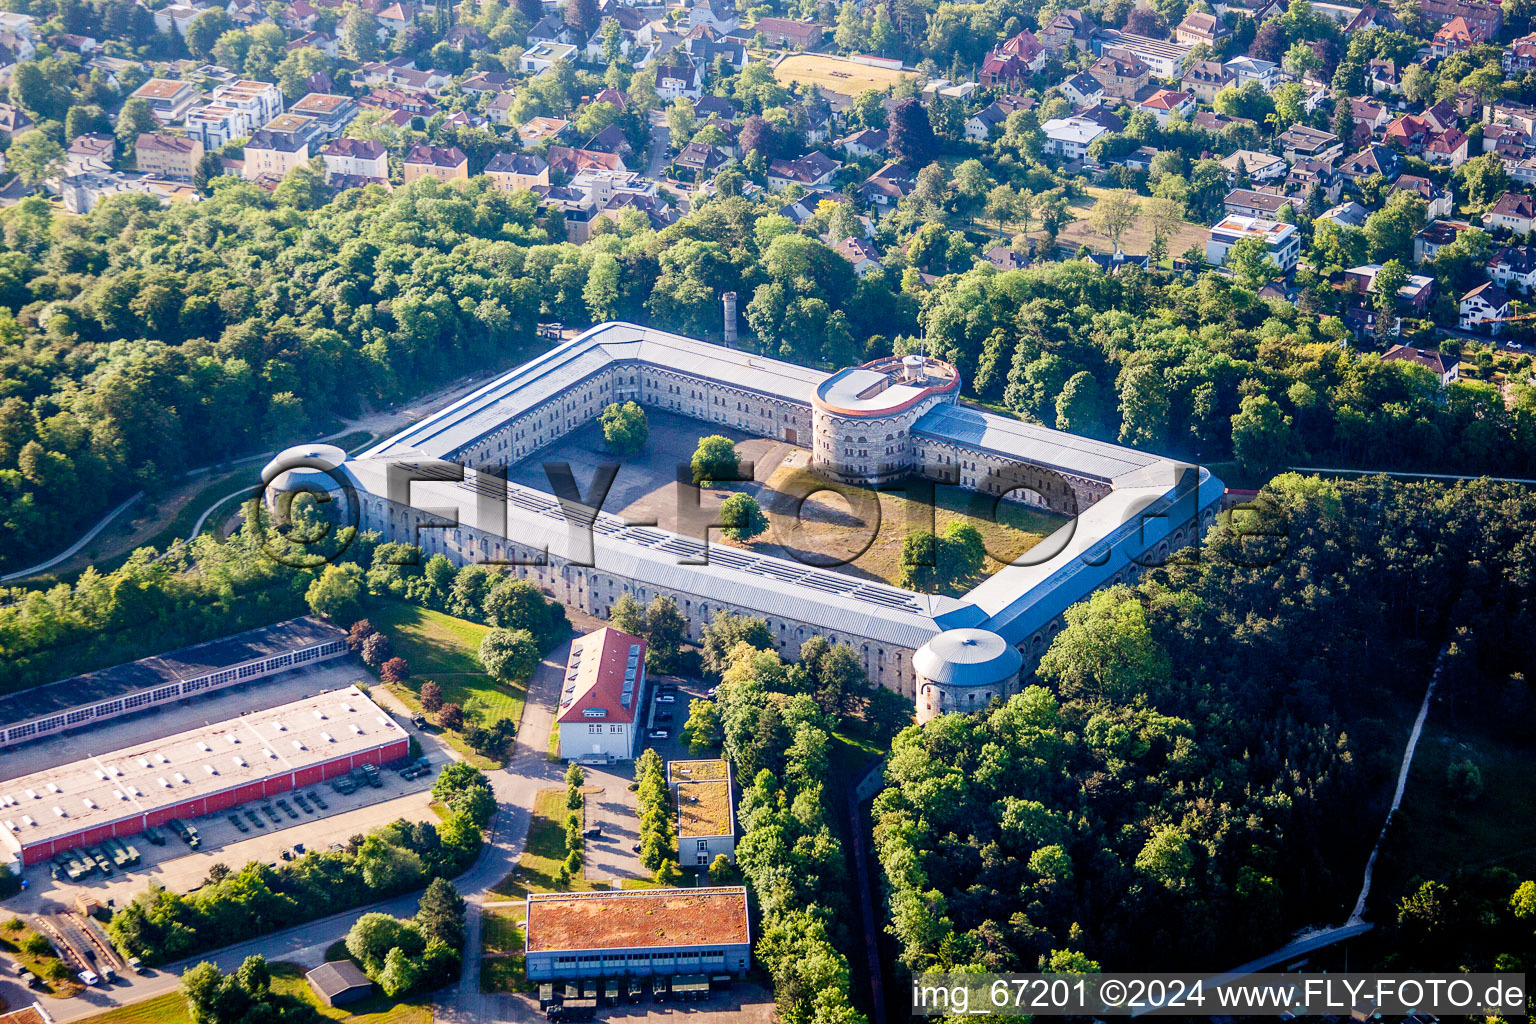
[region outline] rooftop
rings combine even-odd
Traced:
[[[729,774],[728,764],[722,759],[703,759],[672,761],[667,764],[669,782],[695,781],[711,781],[727,779]]]
[[[815,402],[818,407],[840,414],[859,417],[892,415],[905,410],[930,397],[957,394],[960,384],[959,375],[953,366],[935,358],[915,354],[903,357],[889,357],[838,371],[821,383],[816,389]]]
[[[147,739],[135,745],[0,782],[0,822],[11,842],[28,845],[102,825],[137,818],[152,811],[377,748],[406,738],[405,731],[357,688],[346,687],[159,739]]]
[[[342,994],[354,988],[365,987],[371,989],[372,983],[364,973],[350,960],[327,962],[306,974],[306,979],[316,991],[329,998]]]
[[[316,93],[310,93],[294,104],[289,109],[289,113],[300,114],[323,115],[332,113],[336,110],[352,102],[351,97],[330,94]]]
[[[192,88],[188,83],[179,81],[163,79],[151,79],[138,88],[132,95],[145,99],[171,99]]]
[[[678,810],[678,833],[681,838],[695,838],[734,835],[730,783],[724,780],[714,781],[689,781],[673,783]]]
[[[617,891],[531,893],[527,898],[526,949],[528,953],[667,947],[706,947],[750,942],[746,888],[738,886]]]
[[[217,670],[345,637],[343,631],[312,617],[301,617],[54,682],[0,697],[0,728],[68,709],[114,698],[167,683],[196,678]]]
[[[1234,215],[1225,217],[1211,228],[1212,233],[1220,232],[1230,234],[1260,237],[1273,242],[1285,237],[1297,230],[1296,225],[1267,219]]]
[[[567,667],[557,720],[562,723],[590,721],[631,724],[636,718],[637,690],[643,689],[645,640],[605,626],[573,643]]]

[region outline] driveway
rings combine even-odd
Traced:
[[[600,881],[649,877],[632,848],[638,841],[638,819],[636,793],[629,788],[633,781],[633,761],[609,767],[587,767],[587,786],[601,787],[602,792],[586,796],[586,828],[600,827],[603,838],[587,838],[585,846],[584,876],[589,880]]]

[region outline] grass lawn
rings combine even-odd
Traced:
[[[912,72],[898,71],[882,67],[868,66],[810,53],[796,53],[785,57],[773,69],[775,79],[782,84],[799,83],[804,86],[816,85],[824,91],[835,92],[851,98],[868,89],[884,89],[913,76]]]
[[[1058,237],[1058,244],[1075,249],[1082,244],[1097,252],[1112,252],[1114,247],[1108,238],[1093,231],[1088,221],[1091,209],[1100,197],[1112,190],[1086,185],[1087,198],[1070,203],[1068,210],[1074,221],[1064,226]],[[1169,255],[1179,255],[1195,244],[1202,248],[1209,236],[1209,228],[1186,220],[1166,243]],[[1150,226],[1139,220],[1121,236],[1121,247],[1127,254],[1145,255],[1151,246],[1152,236]],[[1036,230],[1032,235],[1044,235]],[[1137,197],[1144,202],[1147,197]]]
[[[0,949],[13,955],[21,965],[39,977],[50,994],[58,998],[67,998],[78,994],[84,987],[70,971],[63,980],[57,982],[50,977],[49,970],[53,965],[63,962],[50,951],[38,957],[23,951],[22,947],[32,935],[37,934],[33,929],[25,926],[19,929],[0,928]],[[8,923],[19,918],[6,918]]]
[[[500,956],[489,956],[481,959],[480,990],[485,993],[500,993],[533,992],[536,988],[526,979],[525,956],[521,953]]]
[[[525,910],[521,904],[484,908],[482,915],[482,952],[486,954],[502,954],[520,951],[524,948],[523,918]]]
[[[404,1002],[394,1002],[379,994],[347,1007],[331,1008],[319,1001],[305,981],[303,968],[292,964],[274,963],[270,965],[274,991],[291,996],[310,1006],[322,1017],[345,1024],[432,1024],[432,1007],[430,996],[421,995]],[[178,991],[88,1017],[79,1024],[192,1024],[185,1000]]]
[[[1014,502],[998,502],[993,519],[993,498],[952,487],[936,487],[932,504],[909,498],[905,491],[877,492],[851,487],[821,491],[808,497],[801,506],[778,488],[789,488],[801,470],[786,464],[758,489],[758,499],[769,519],[770,529],[751,542],[752,549],[896,585],[903,542],[909,533],[930,529],[939,535],[953,522],[966,522],[979,528],[989,552],[982,574],[989,575],[1022,555],[1067,521],[1062,517]],[[955,591],[969,590],[973,583],[965,581]],[[878,511],[870,499],[871,494],[878,497]]]
[[[552,763],[561,761],[561,740],[560,731],[557,725],[551,728],[548,747],[546,755],[546,760]]]
[[[568,886],[559,886],[557,876],[566,856],[564,822],[568,813],[565,803],[566,790],[562,787],[541,790],[536,797],[526,845],[515,872],[493,887],[492,893],[505,898],[519,899],[529,892],[562,890],[583,891],[606,888],[606,885],[595,885],[579,875],[572,878]],[[587,787],[584,792],[590,793],[601,792],[597,787]]]
[[[519,724],[526,697],[526,682],[507,684],[497,682],[481,670],[477,656],[480,642],[491,628],[404,602],[387,602],[369,612],[372,624],[390,637],[396,655],[406,659],[412,675],[406,683],[392,685],[390,689],[414,711],[420,711],[419,694],[421,685],[429,680],[438,683],[446,701],[464,705],[477,700],[483,707],[482,722],[487,725],[504,716]],[[470,750],[459,735],[447,730],[442,734],[476,767],[496,767],[496,762]]]
[[[1510,811],[1529,804],[1531,793],[1536,792],[1536,755],[1474,726],[1452,726],[1445,706],[1433,706],[1418,746],[1402,806],[1404,822],[1416,836],[1435,836],[1434,843],[1406,843],[1403,855],[1411,861],[1410,872],[1441,879],[1458,870],[1499,864],[1525,876],[1536,870],[1536,816]],[[1458,803],[1447,787],[1447,770],[1452,763],[1468,760],[1479,766],[1484,790],[1476,802]]]

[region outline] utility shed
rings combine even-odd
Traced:
[[[331,1007],[357,1002],[372,994],[373,984],[354,962],[348,961],[328,962],[307,973],[306,980],[319,998]]]

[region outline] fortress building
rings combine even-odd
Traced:
[[[361,527],[457,562],[501,562],[563,603],[604,618],[619,595],[675,598],[695,640],[714,613],[723,609],[764,618],[787,657],[813,634],[853,646],[871,679],[914,700],[919,720],[1013,694],[1061,626],[1063,610],[1101,586],[1127,581],[1198,539],[1218,510],[1224,486],[1205,469],[957,404],[961,381],[953,366],[928,356],[889,357],[832,374],[624,322],[596,326],[352,459],[318,444],[289,449],[266,468],[269,503],[285,489],[326,487],[338,501],[347,487]],[[810,449],[812,467],[833,481],[885,486],[916,475],[1073,517],[1051,536],[959,598],[919,594],[855,576],[635,524],[506,480],[505,467],[529,458],[600,415],[607,404],[627,401]]]

